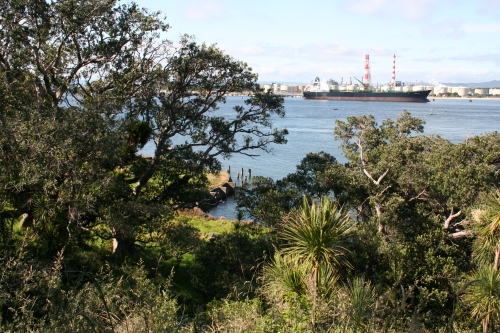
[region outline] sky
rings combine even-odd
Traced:
[[[233,58],[246,62],[259,76],[259,82],[309,83],[317,76],[347,82],[355,77],[361,80],[363,76],[365,55],[369,53],[372,82],[381,84],[389,82],[391,78],[393,55],[396,54],[396,79],[405,82],[455,83],[464,82],[468,83],[500,80],[500,0],[315,0],[311,1],[279,0],[136,0],[140,6],[153,11],[160,11],[171,27],[164,37],[174,42],[178,41],[183,34],[194,35],[198,43],[215,44]]]

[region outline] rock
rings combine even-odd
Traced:
[[[206,215],[205,211],[204,213],[203,210],[198,207],[194,207],[193,210],[193,212],[197,215],[202,215],[202,216]]]

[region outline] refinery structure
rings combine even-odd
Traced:
[[[307,85],[285,84],[276,83],[266,84],[259,84],[265,91],[271,90],[276,94],[287,96],[300,96],[315,88],[324,90],[340,92],[357,92],[368,91],[380,93],[383,92],[411,92],[430,91],[428,97],[500,97],[500,88],[486,88],[478,87],[474,88],[468,87],[455,87],[440,85],[426,85],[422,83],[396,81],[396,55],[393,56],[392,71],[391,81],[385,85],[372,85],[369,61],[369,55],[365,55],[364,73],[362,81],[354,77],[350,77],[345,83],[342,77],[340,83],[334,80],[319,79],[319,77],[312,83]]]

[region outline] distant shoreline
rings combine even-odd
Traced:
[[[429,96],[428,98],[429,100],[434,99],[459,99],[470,100],[500,100],[500,97],[465,97],[467,96],[461,97],[433,97]]]

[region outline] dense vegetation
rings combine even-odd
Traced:
[[[9,0],[0,3],[0,323],[1,331],[52,332],[62,331],[173,332],[495,332],[500,325],[500,135],[492,132],[455,145],[440,137],[422,135],[424,122],[404,111],[397,119],[376,123],[373,116],[350,117],[337,123],[330,144],[338,140],[349,163],[342,164],[325,152],[307,154],[295,172],[280,180],[256,177],[236,194],[240,212],[259,223],[214,220],[197,210],[182,210],[198,205],[208,197],[208,174],[220,170],[219,158],[270,151],[273,144],[286,144],[286,129],[272,128],[271,116],[284,116],[283,98],[258,89],[257,77],[245,63],[235,60],[216,47],[198,44],[188,35],[176,43],[159,39],[169,26],[158,15],[131,4],[93,0]],[[249,96],[230,119],[219,117],[216,109],[234,91]],[[149,141],[155,144],[154,156],[146,157],[137,154]]]

